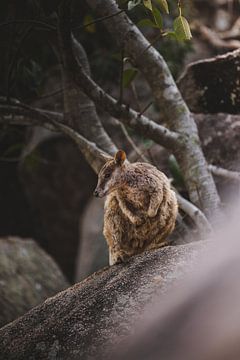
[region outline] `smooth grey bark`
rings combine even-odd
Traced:
[[[124,47],[125,51],[132,61],[143,73],[151,88],[154,96],[170,128],[182,135],[182,145],[180,150],[178,147],[174,153],[182,170],[191,201],[203,210],[208,217],[214,221],[220,214],[220,201],[213,178],[208,170],[206,161],[202,151],[196,125],[193,118],[174,81],[167,65],[162,57],[149,43],[139,30],[130,20],[126,14],[122,13],[118,15],[105,20],[104,23],[111,34],[117,42],[120,48]],[[118,12],[119,8],[114,0],[106,0],[103,7],[102,0],[87,0],[88,4],[94,9],[99,16],[108,16]]]
[[[0,359],[8,360],[43,359],[98,359],[104,350],[109,349],[111,343],[117,343],[131,333],[133,326],[142,314],[144,308],[153,298],[157,294],[161,300],[161,294],[167,291],[177,281],[182,278],[194,267],[199,256],[199,251],[204,248],[203,244],[197,243],[173,247],[167,247],[135,256],[125,264],[116,265],[102,270],[83,281],[49,299],[14,322],[0,329]]]

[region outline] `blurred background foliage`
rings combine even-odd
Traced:
[[[45,30],[44,23],[55,25],[57,21],[56,12],[59,1],[32,1],[28,0],[23,7],[21,2],[7,1],[1,1],[0,8],[0,20],[1,24],[0,45],[1,52],[0,67],[1,82],[0,87],[0,95],[6,95],[28,101],[42,94],[42,84],[47,73],[51,67],[58,66],[58,61],[49,39],[49,31]],[[91,68],[96,80],[102,83],[106,81],[118,82],[120,69],[120,55],[115,43],[101,22],[92,25],[83,29],[78,27],[95,20],[96,16],[83,1],[75,3],[74,7],[75,11],[72,20],[73,28],[76,27],[75,34],[84,47],[88,55]],[[167,37],[156,42],[155,45],[167,61],[175,78],[179,75],[184,59],[185,54],[191,50],[191,44],[186,42],[179,42],[174,39]],[[149,10],[143,6],[139,6],[133,11],[128,11],[129,15],[136,24],[143,18],[150,17]],[[170,15],[164,14],[164,23],[167,28],[172,26],[172,22],[177,13],[176,1],[170,1]],[[158,29],[148,28],[141,29],[150,41],[157,35]],[[29,22],[29,20],[39,21],[39,25]],[[121,6],[126,7],[126,1],[121,1]],[[184,13],[189,14],[188,6],[185,8]],[[41,27],[41,20],[44,25]]]

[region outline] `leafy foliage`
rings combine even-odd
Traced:
[[[173,178],[174,182],[174,185],[178,187],[179,188],[184,188],[184,179],[178,163],[174,155],[172,153],[169,157],[168,161],[169,169]]]
[[[169,35],[180,41],[191,40],[192,36],[189,24],[186,18],[182,16],[182,11],[180,3],[178,5],[179,13],[178,17],[174,20],[173,25],[173,30],[166,30],[164,31],[163,27],[163,23],[162,14],[169,14],[169,6],[167,0],[155,0],[155,2],[152,0],[132,0],[128,2],[128,10],[131,10],[137,6],[142,5],[150,11],[152,15],[154,22],[150,19],[143,19],[137,24],[141,24],[138,26],[146,26],[154,28],[158,27],[162,35]]]
[[[167,0],[157,0],[157,1],[159,4],[162,10],[163,11],[168,14],[169,14],[169,9]]]
[[[95,33],[96,29],[96,27],[94,23],[92,22],[94,21],[93,17],[89,14],[85,15],[85,16],[83,20],[83,25],[86,26],[85,28],[85,32],[86,31],[90,33]]]
[[[188,22],[185,17],[181,16],[178,16],[174,21],[173,27],[174,25],[174,31],[178,40],[190,40],[192,37],[191,31],[189,26]]]

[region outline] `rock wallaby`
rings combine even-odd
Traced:
[[[131,164],[126,161],[126,155],[124,151],[120,150],[115,155],[115,157],[108,160],[101,169],[98,176],[98,183],[94,192],[94,196],[101,197],[107,196],[105,204],[104,219],[104,228],[103,232],[109,247],[109,261],[110,265],[123,262],[131,256],[138,254],[146,250],[158,248],[164,245],[164,241],[169,234],[173,231],[177,214],[177,200],[174,192],[170,187],[170,183],[167,177],[153,166],[147,163],[136,162]]]

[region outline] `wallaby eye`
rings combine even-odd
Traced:
[[[109,172],[108,174],[107,172],[104,176],[105,179],[109,178],[110,176]]]

